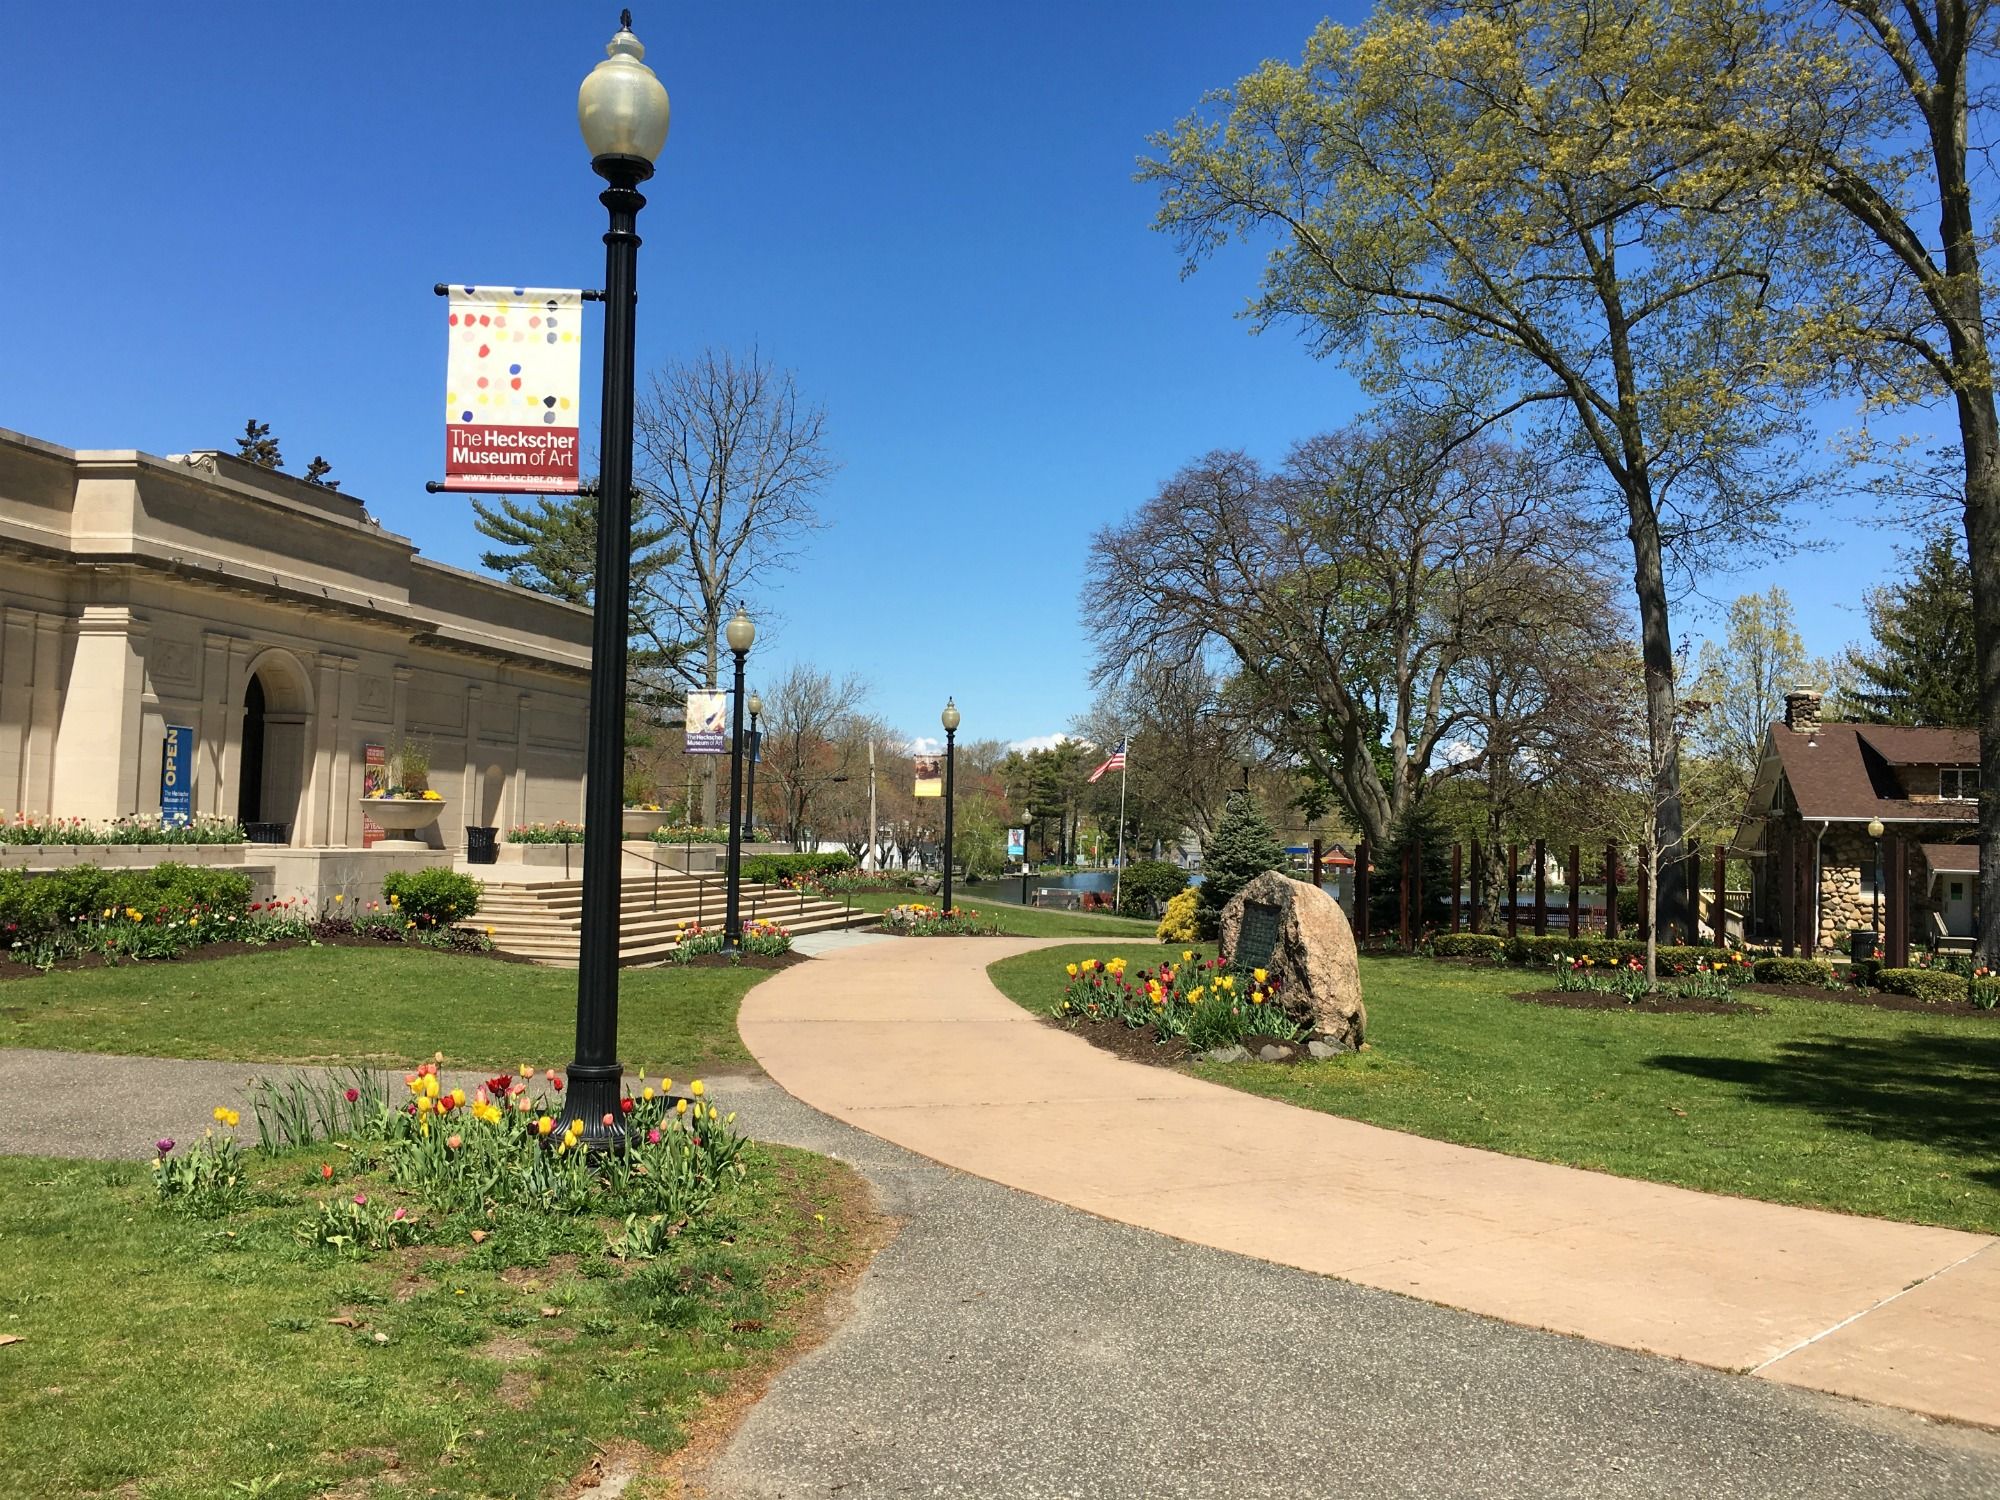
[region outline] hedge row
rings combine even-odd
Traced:
[[[741,862],[741,877],[747,883],[776,884],[787,879],[832,874],[851,868],[855,863],[854,857],[844,851],[827,853],[758,854],[746,857]]]
[[[1755,982],[1781,985],[1830,987],[1837,981],[1833,965],[1826,961],[1795,957],[1767,956],[1756,960],[1752,968]]]
[[[1938,969],[1900,968],[1884,967],[1875,972],[1874,983],[1877,988],[1888,992],[1910,996],[1928,1003],[1965,1003],[1969,997],[1969,982],[1964,976]]]
[[[1641,941],[1584,937],[1518,935],[1511,939],[1487,933],[1440,933],[1431,940],[1431,953],[1440,958],[1481,958],[1539,967],[1552,965],[1557,958],[1589,957],[1596,965],[1619,964],[1633,958],[1644,959],[1647,946]],[[1661,968],[1686,967],[1727,957],[1733,950],[1707,945],[1696,946],[1661,944],[1656,950],[1657,961]]]
[[[19,870],[0,871],[0,927],[10,940],[43,934],[79,919],[101,917],[104,912],[134,909],[150,915],[163,909],[177,915],[191,910],[227,918],[246,914],[251,898],[251,881],[237,872],[167,862],[144,870],[111,870],[88,864],[31,876]]]

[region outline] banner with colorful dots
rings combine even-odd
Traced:
[[[443,489],[490,492],[573,493],[579,490],[580,290],[479,287],[453,284],[449,288],[447,387],[447,453]]]

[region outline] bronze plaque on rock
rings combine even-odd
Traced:
[[[1279,933],[1279,910],[1275,905],[1261,902],[1245,902],[1235,950],[1231,962],[1239,968],[1255,969],[1269,967]]]

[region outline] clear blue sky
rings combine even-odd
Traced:
[[[641,221],[641,366],[710,345],[760,345],[829,408],[841,471],[804,564],[753,602],[769,624],[755,656],[766,679],[795,658],[868,678],[877,710],[912,734],[932,734],[946,693],[958,695],[968,737],[1028,738],[1062,728],[1088,698],[1078,615],[1088,540],[1190,457],[1218,445],[1269,455],[1354,415],[1353,384],[1281,332],[1253,338],[1235,313],[1253,284],[1255,257],[1239,255],[1185,282],[1131,169],[1146,137],[1269,55],[1295,55],[1326,6],[1286,0],[1134,0],[982,6],[905,1],[642,4],[634,23],[673,99],[674,125]],[[0,0],[0,132],[6,151],[0,259],[12,291],[0,338],[0,424],[76,447],[228,448],[249,415],[272,423],[293,473],[323,452],[346,489],[431,556],[470,567],[480,548],[465,498],[424,494],[443,457],[438,415],[445,346],[438,280],[599,286],[603,215],[573,114],[576,88],[616,24],[616,4],[46,5]],[[1786,575],[1816,652],[1860,634],[1858,592],[1888,564],[1882,535],[1870,532]],[[594,309],[584,356],[586,444],[600,347]],[[1781,575],[1754,571],[1714,586],[1723,597]],[[1835,537],[1847,528],[1821,515],[1809,530]]]

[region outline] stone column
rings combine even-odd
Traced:
[[[312,762],[306,804],[306,838],[302,842],[321,847],[332,843],[336,732],[340,716],[340,689],[343,663],[351,665],[351,659],[322,651],[319,656],[314,689],[314,721],[311,727]]]
[[[460,799],[462,827],[474,826],[483,813],[483,765],[479,747],[481,702],[483,695],[483,685],[471,682],[466,689],[465,730],[465,753]]]
[[[223,771],[227,739],[227,699],[231,638],[212,630],[204,634],[199,683],[200,710],[195,757],[194,809],[199,817],[223,817]]]
[[[0,617],[0,718],[0,812],[8,816],[27,811],[26,782],[32,726],[34,677],[38,612],[10,605]]]
[[[532,694],[522,693],[518,695],[513,801],[515,810],[512,821],[518,825],[528,822],[528,734],[531,717]]]
[[[76,646],[55,744],[53,810],[67,816],[109,820],[137,810],[141,725],[140,699],[144,686],[143,643],[148,625],[124,605],[86,605],[76,624]]]
[[[359,690],[358,661],[351,657],[341,657],[338,681],[338,714],[334,723],[332,800],[327,843],[342,848],[359,846],[359,813],[357,803],[360,789],[354,767],[357,750],[354,722]]]

